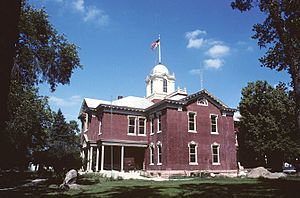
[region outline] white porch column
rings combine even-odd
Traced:
[[[90,149],[87,148],[87,158],[86,171],[88,172],[90,169]]]
[[[121,146],[121,172],[125,171],[124,170],[124,146]]]
[[[92,162],[93,158],[93,148],[91,145],[90,150],[90,162],[89,171],[92,171],[92,167],[93,161]]]
[[[104,145],[102,145],[101,148],[101,171],[105,170],[104,169],[104,152],[105,154],[104,149]]]
[[[97,145],[96,156],[96,166],[95,169],[97,173],[99,169],[99,148]]]
[[[84,168],[84,164],[86,160],[85,159],[85,152],[83,148],[81,152],[82,162],[83,162],[82,165],[82,170],[85,171]]]

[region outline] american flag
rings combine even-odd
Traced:
[[[155,41],[151,44],[151,49],[153,50],[157,48],[160,44],[160,40],[159,39]]]

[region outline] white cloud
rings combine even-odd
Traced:
[[[105,14],[105,12],[101,10],[94,6],[90,6],[92,7],[88,7],[84,17],[83,20],[86,22],[91,21],[95,21],[97,24],[102,25],[106,25],[108,23],[109,17],[109,16]]]
[[[225,45],[221,45],[217,44],[218,45],[215,45],[208,50],[207,53],[210,57],[215,58],[223,57],[224,56],[228,54],[230,50],[230,48],[229,47]]]
[[[75,96],[72,96],[68,98],[63,98],[52,96],[49,97],[49,102],[52,103],[57,106],[60,107],[72,106],[79,105],[82,101],[82,100],[81,96],[77,95],[73,95]]]
[[[187,49],[188,48],[195,48],[197,49],[201,47],[205,44],[206,40],[203,38],[199,38],[200,35],[204,35],[207,34],[206,31],[197,29],[197,30],[189,32],[188,31],[185,35],[185,37],[188,41]]]
[[[73,6],[75,10],[82,12],[86,11],[85,10],[84,0],[75,0],[72,2],[72,6]]]
[[[189,71],[190,74],[195,75],[201,74],[202,70],[200,69],[193,69]]]
[[[218,69],[222,66],[224,65],[224,61],[218,58],[214,59],[208,59],[204,60],[204,64],[206,68],[209,68]]]
[[[91,22],[95,23],[100,26],[107,25],[109,21],[109,15],[108,15],[102,10],[96,6],[95,5],[91,5],[87,6],[85,0],[54,0],[58,3],[64,3],[64,6],[68,8],[68,10],[71,9],[77,13],[81,15],[81,19],[85,22]]]

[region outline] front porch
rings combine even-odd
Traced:
[[[83,165],[82,170],[88,172],[95,172],[107,170],[113,170],[123,172],[133,171],[140,170],[145,170],[144,160],[145,150],[147,147],[147,142],[126,141],[104,140],[106,141],[90,142],[85,142],[82,147],[81,156],[83,160]]]

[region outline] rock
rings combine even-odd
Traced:
[[[270,179],[276,179],[288,176],[284,173],[277,173],[279,172],[273,173],[269,172],[268,170],[263,167],[258,167],[253,169],[247,174],[248,179],[249,178],[261,178],[259,177]]]
[[[70,187],[70,185],[75,184],[76,184],[76,182],[78,174],[76,170],[74,169],[71,170],[67,173],[63,182],[60,186],[61,189],[69,189]]]
[[[263,167],[258,167],[253,169],[248,173],[247,177],[250,178],[255,178],[264,177],[269,174],[271,173],[266,169]]]

